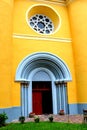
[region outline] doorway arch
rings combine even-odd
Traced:
[[[64,108],[65,112],[66,110],[66,103],[67,105],[66,96],[66,86],[65,82],[71,81],[71,75],[69,70],[67,66],[64,62],[63,60],[62,60],[58,57],[50,53],[42,52],[38,52],[40,53],[35,53],[28,56],[23,59],[18,66],[16,73],[15,81],[17,81],[21,82],[21,109],[22,115],[23,115],[27,116],[29,113],[33,111],[32,102],[32,82],[35,81],[49,81],[51,82],[52,94],[53,110],[53,114],[57,114],[60,109]],[[63,100],[62,98],[63,96],[64,98]],[[59,97],[59,101],[58,99]],[[64,100],[64,103],[63,101]]]

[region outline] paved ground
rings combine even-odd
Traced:
[[[56,122],[64,122],[77,123],[82,123],[83,121],[83,115],[60,115],[62,116],[58,115],[53,115],[55,123]],[[49,121],[48,117],[51,115],[39,115],[40,119],[40,121]],[[25,122],[33,122],[34,120],[34,118],[26,118]],[[18,120],[14,120],[13,122],[18,122]]]

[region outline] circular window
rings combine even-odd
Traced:
[[[33,6],[27,10],[27,12],[26,19],[29,26],[30,27],[35,31],[40,34],[47,34],[45,35],[50,34],[52,34],[56,32],[57,32],[57,31],[60,27],[60,19],[59,14],[55,11],[56,10],[51,7],[52,6],[43,5],[39,5],[37,4]]]
[[[36,31],[43,34],[51,34],[53,31],[54,30],[54,26],[51,20],[51,19],[46,16],[42,14],[37,14],[33,16],[29,19],[29,23],[32,28]]]

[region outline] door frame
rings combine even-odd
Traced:
[[[51,81],[52,86],[51,84],[52,90],[52,102],[53,114],[57,114],[58,113],[57,108],[57,101],[56,90],[56,86],[54,82],[55,81]],[[29,89],[28,92],[28,96],[29,94],[28,99],[28,105],[29,103],[28,109],[28,113],[32,112],[33,111],[32,100],[32,81],[30,81],[28,89]]]

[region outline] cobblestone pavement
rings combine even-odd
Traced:
[[[83,115],[52,115],[54,118],[54,122],[64,122],[77,123],[82,123],[83,121]],[[49,121],[48,117],[51,115],[37,115],[40,117],[40,121]],[[33,122],[34,120],[34,118],[26,118],[25,122]],[[14,122],[18,122],[18,120],[13,120],[15,121],[11,121]]]

